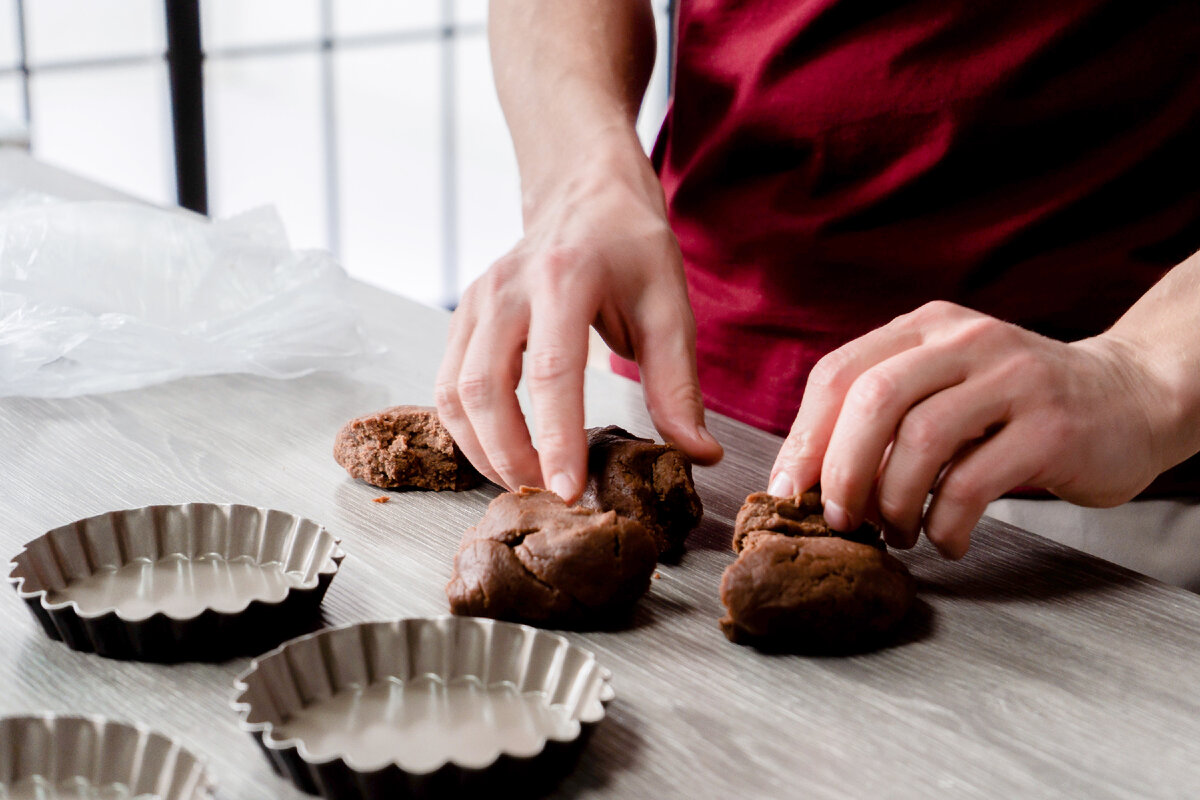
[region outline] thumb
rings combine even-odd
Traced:
[[[697,375],[694,320],[685,299],[682,310],[677,303],[647,304],[649,318],[644,321],[635,344],[635,354],[640,370],[646,404],[652,420],[663,439],[677,447],[695,463],[709,465],[717,463],[723,457],[723,448],[705,427],[705,413]]]

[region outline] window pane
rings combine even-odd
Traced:
[[[460,292],[497,258],[509,250],[521,236],[521,219],[519,178],[511,140],[495,93],[486,39],[480,35],[457,39],[457,87],[456,108],[458,117],[458,280]]]
[[[328,247],[325,201],[324,140],[320,95],[320,55],[306,54],[210,59],[206,63],[206,104],[211,212],[218,216],[227,216],[265,204],[275,205],[282,217],[294,247]]]
[[[487,16],[488,0],[455,0],[455,7],[454,22],[459,25],[473,25],[486,23]]]
[[[332,0],[334,4],[334,31],[337,36],[378,34],[404,30],[439,27],[441,23],[441,2],[437,0]]]
[[[317,0],[201,0],[202,41],[205,48],[241,47],[249,45],[300,42],[316,42],[320,36],[320,12]]]
[[[29,59],[31,64],[58,61],[100,58],[118,56],[162,54],[165,50],[165,26],[161,2],[157,0],[25,0]]]
[[[19,56],[16,17],[16,9],[15,0],[0,0],[0,70],[16,66],[19,62]]]
[[[19,75],[13,74],[11,75],[0,76],[0,141],[4,138],[5,132],[10,131],[14,125],[20,123],[23,127],[23,112],[21,96],[21,84]]]
[[[31,81],[33,152],[37,157],[152,202],[163,204],[175,202],[166,67],[158,64],[52,71],[33,74]]]
[[[440,59],[437,43],[421,43],[389,48],[358,48],[335,55],[342,234],[342,260],[348,271],[362,279],[429,304],[443,303],[441,273],[441,152],[439,87]]]

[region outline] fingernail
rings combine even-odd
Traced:
[[[772,479],[768,488],[768,493],[778,497],[792,497],[797,493],[793,479],[787,473],[781,472]]]
[[[881,527],[886,544],[890,547],[898,549],[911,549],[915,544],[918,535],[908,532],[884,522]]]
[[[713,435],[709,432],[705,426],[701,425],[697,427],[696,432],[697,437],[708,444],[719,446],[719,444]]]
[[[557,494],[566,501],[574,500],[575,488],[575,482],[569,474],[560,472],[551,477],[549,484],[549,489]]]
[[[848,531],[852,527],[850,518],[844,509],[838,503],[831,501],[827,501],[824,505],[824,517],[831,528],[841,531]]]

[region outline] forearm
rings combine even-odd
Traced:
[[[1150,399],[1147,405],[1151,426],[1159,443],[1163,470],[1200,451],[1200,251],[1173,269],[1144,295],[1099,339],[1129,350],[1150,377]]]
[[[489,34],[495,78],[500,99],[512,136],[522,179],[523,204],[527,219],[562,177],[571,175],[576,168],[600,157],[634,161],[642,158],[634,126],[654,62],[655,42],[653,14],[649,0],[492,0],[489,17]]]

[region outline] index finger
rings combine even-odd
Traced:
[[[796,418],[777,456],[773,467],[768,492],[778,496],[791,496],[816,484],[820,480],[823,461],[849,389],[863,372],[884,360],[921,344],[922,337],[919,331],[899,325],[894,321],[854,340],[823,357],[810,373]],[[839,507],[825,509],[829,523],[840,530],[849,520],[837,519]]]
[[[456,444],[476,469],[493,483],[503,486],[503,481],[487,460],[481,445],[477,439],[463,408],[457,385],[462,363],[476,323],[474,307],[469,292],[452,316],[447,345],[435,382],[435,402],[439,418],[450,433]]]
[[[832,504],[844,511],[845,520],[852,528],[863,519],[865,506],[875,487],[885,452],[903,420],[915,404],[947,388],[961,383],[966,377],[967,365],[961,348],[942,343],[926,343],[885,359],[864,371],[854,382],[846,395],[830,436],[821,472],[822,492],[828,506]],[[919,517],[922,504],[918,502],[914,514]]]
[[[586,444],[584,430],[584,374],[587,358],[590,322],[596,311],[579,300],[577,293],[541,291],[533,297],[525,370],[537,435],[537,446],[544,485],[570,503],[582,493],[586,469]]]

